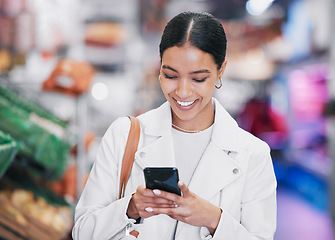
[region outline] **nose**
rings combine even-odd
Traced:
[[[186,78],[183,78],[179,80],[176,90],[176,95],[181,98],[186,98],[192,95],[192,85],[190,81]]]

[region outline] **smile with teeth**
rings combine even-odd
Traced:
[[[195,99],[194,101],[184,102],[176,100],[178,104],[184,107],[185,107],[189,106],[195,102]]]

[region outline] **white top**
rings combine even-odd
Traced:
[[[213,125],[208,128],[204,130],[197,133],[187,133],[177,130],[173,128],[172,135],[173,133],[174,148],[175,152],[176,166],[178,170],[180,180],[188,186],[191,180],[195,170],[202,156],[210,141],[213,129]]]

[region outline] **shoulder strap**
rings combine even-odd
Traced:
[[[139,121],[136,117],[128,116],[131,120],[131,124],[127,141],[123,158],[121,172],[120,183],[119,198],[124,197],[125,188],[131,171],[138,145],[140,134],[140,125]]]

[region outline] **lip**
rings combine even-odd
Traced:
[[[175,101],[176,105],[178,108],[179,109],[183,111],[187,111],[191,109],[195,106],[195,103],[199,100],[197,99],[192,101],[179,101],[180,100],[177,101],[175,98],[172,99]],[[179,104],[178,102],[193,102],[192,104],[185,106]]]

